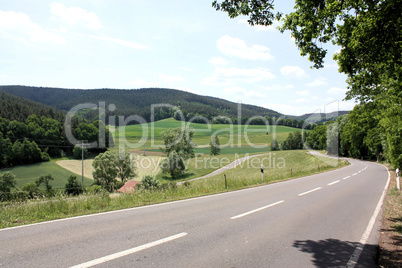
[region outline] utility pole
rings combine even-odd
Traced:
[[[81,140],[82,156],[82,187],[84,187],[84,147],[87,145],[83,143],[88,141],[84,140]]]

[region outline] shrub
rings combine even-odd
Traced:
[[[48,153],[44,152],[41,152],[41,161],[44,162],[48,162],[50,161],[50,157]]]
[[[34,182],[30,182],[32,183],[28,183],[23,186],[22,189],[24,191],[28,194],[29,198],[34,198],[38,196],[40,192],[40,191],[36,183]]]
[[[102,192],[103,190],[101,186],[99,185],[94,185],[90,186],[87,190],[87,192],[90,194],[97,194]]]
[[[10,172],[6,172],[0,176],[0,201],[7,200],[9,200],[11,197],[11,188],[14,188],[16,184],[16,180],[15,175],[14,175]]]
[[[148,190],[156,190],[161,188],[160,183],[156,178],[152,176],[147,175],[145,176],[144,176],[141,182],[141,189]]]
[[[78,195],[82,193],[83,191],[82,185],[78,182],[77,178],[75,175],[71,175],[68,179],[68,181],[65,186],[65,190],[66,194],[71,195]]]

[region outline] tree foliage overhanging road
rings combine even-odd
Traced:
[[[340,47],[341,51],[333,56],[339,66],[339,71],[347,75],[348,91],[345,99],[355,99],[360,102],[352,112],[348,119],[343,119],[342,126],[347,134],[339,134],[344,136],[344,146],[349,142],[352,147],[349,152],[345,151],[342,153],[358,156],[383,153],[383,157],[389,160],[396,167],[402,167],[402,106],[402,16],[402,6],[400,0],[371,0],[367,1],[349,0],[296,0],[293,12],[286,14],[274,10],[274,0],[225,0],[221,2],[215,1],[211,4],[215,9],[224,11],[232,18],[242,15],[249,16],[249,25],[272,25],[275,20],[282,20],[283,24],[278,28],[282,32],[289,30],[303,56],[307,56],[312,63],[314,68],[323,68],[326,54],[325,43],[331,43]],[[361,135],[354,135],[353,131],[356,127],[362,131]]]

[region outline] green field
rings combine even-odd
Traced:
[[[205,124],[191,123],[191,124],[170,118],[152,123],[141,125],[133,125],[117,128],[114,133],[114,138],[117,150],[121,146],[127,149],[140,150],[144,150],[144,140],[146,150],[151,151],[160,151],[159,148],[164,144],[160,134],[167,129],[185,126],[190,127],[194,129],[193,143],[197,145],[195,153],[209,153],[209,148],[210,138],[212,134],[218,135],[221,146],[221,154],[248,153],[267,152],[273,138],[276,138],[279,143],[286,139],[289,133],[297,131],[301,133],[301,129],[299,129],[283,126],[269,126],[268,135],[267,134],[267,126],[255,125],[251,125],[247,126],[241,125],[213,124],[209,125]]]
[[[171,118],[144,125],[133,125],[119,128],[114,131],[115,146],[112,150],[118,150],[121,145],[124,149],[134,151],[141,151],[145,148],[143,143],[135,146],[133,144],[138,143],[142,138],[146,139],[145,146],[147,151],[161,152],[159,148],[164,144],[160,133],[170,128],[175,128],[183,126],[188,126],[194,129],[193,143],[198,146],[194,149],[198,157],[188,160],[187,170],[185,174],[177,179],[180,181],[199,177],[210,173],[228,163],[227,161],[234,161],[236,157],[241,157],[246,154],[269,153],[269,146],[274,136],[280,144],[287,137],[290,132],[301,131],[300,129],[282,126],[270,126],[268,136],[266,126],[254,126],[215,124],[210,125],[193,123],[189,124],[175,120]],[[20,188],[27,183],[31,182],[40,176],[50,174],[55,178],[51,183],[54,188],[64,188],[69,176],[75,174],[63,168],[56,164],[56,159],[48,162],[31,165],[21,166],[0,170],[0,173],[10,171],[17,177],[17,186]],[[221,154],[214,159],[226,159],[217,166],[210,163],[209,154],[210,150],[209,145],[211,135],[215,133],[219,136],[221,147]],[[170,179],[163,174],[159,174],[158,177],[162,182]],[[84,185],[89,186],[93,181],[84,177]],[[140,168],[136,172],[141,176],[144,172]],[[196,165],[202,162],[203,166]],[[137,180],[143,179],[138,176]]]
[[[15,175],[17,179],[17,187],[21,188],[27,183],[35,181],[38,177],[51,174],[55,180],[51,182],[52,188],[57,188],[64,189],[66,183],[70,175],[76,175],[81,182],[81,177],[57,165],[55,160],[51,160],[53,161],[29,165],[19,166],[0,170],[0,174],[9,171]],[[91,185],[93,181],[84,177],[84,185]]]

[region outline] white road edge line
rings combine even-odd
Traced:
[[[342,179],[345,180],[351,177],[352,176],[348,176],[344,178]]]
[[[276,202],[263,207],[261,207],[257,209],[244,213],[240,214],[236,216],[231,217],[230,219],[237,219],[248,215],[262,210],[279,204],[284,202],[284,200],[283,200]]]
[[[100,258],[80,264],[70,267],[71,268],[83,268],[90,267],[110,261],[119,258],[138,252],[155,246],[160,245],[185,236],[188,234],[184,232],[179,234],[178,234],[165,238],[149,243],[136,247],[123,251]]]
[[[340,182],[340,180],[339,180],[326,184],[329,186],[333,185]]]
[[[366,228],[359,242],[349,260],[347,264],[346,263],[346,267],[351,268],[355,267],[362,251],[370,235],[375,223],[377,217],[381,210],[384,200],[390,181],[390,173],[388,168],[387,167],[388,175],[388,179],[386,184],[379,201]]]
[[[318,187],[316,188],[311,190],[298,194],[298,196],[302,196],[310,193],[318,190],[322,189],[322,187]]]

